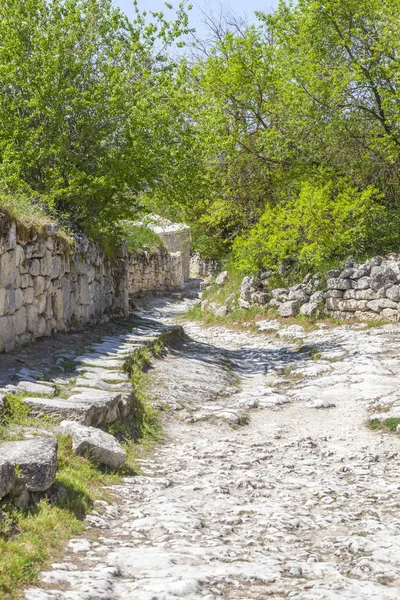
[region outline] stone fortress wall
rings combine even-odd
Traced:
[[[167,248],[161,248],[153,253],[128,253],[124,243],[116,256],[110,258],[99,244],[82,235],[77,235],[71,238],[61,234],[57,225],[51,224],[44,225],[41,230],[23,225],[4,215],[0,223],[0,351],[10,351],[17,345],[22,345],[57,332],[66,332],[94,323],[107,320],[111,317],[128,316],[130,296],[138,293],[183,288],[189,249],[185,241],[183,252],[175,251],[171,254]],[[186,239],[190,239],[190,229],[185,227]],[[174,248],[180,248],[177,240]]]

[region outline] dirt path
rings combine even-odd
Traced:
[[[152,372],[153,400],[163,409],[166,440],[143,464],[143,476],[127,479],[113,491],[121,497],[120,504],[99,506],[98,514],[87,518],[88,525],[101,533],[95,542],[92,535],[71,542],[63,562],[42,573],[43,587],[26,591],[27,600],[107,599],[164,600],[187,598],[195,600],[289,598],[297,600],[381,600],[400,598],[399,437],[369,430],[364,424],[372,404],[395,415],[400,399],[400,327],[391,326],[369,329],[353,327],[321,328],[307,334],[299,327],[281,328],[278,336],[238,333],[221,328],[203,329],[195,324],[186,324],[187,341],[156,363]],[[180,305],[159,300],[145,306],[154,318],[166,321],[181,309]]]

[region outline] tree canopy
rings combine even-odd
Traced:
[[[222,257],[231,254],[237,267],[250,272],[285,260],[296,269],[315,269],[351,254],[357,256],[399,249],[400,122],[399,118],[400,0],[298,0],[297,4],[282,0],[273,14],[258,13],[257,24],[249,26],[238,20],[215,25],[213,43],[199,43],[194,52],[172,53],[172,47],[182,45],[189,31],[188,15],[181,4],[172,22],[159,13],[150,20],[138,11],[132,22],[107,0],[0,0],[0,192],[23,195],[41,204],[71,226],[102,235],[115,230],[117,222],[136,213],[157,210],[164,215],[191,223],[197,248],[207,256]]]

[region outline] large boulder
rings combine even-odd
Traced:
[[[31,440],[25,440],[13,442],[7,442],[0,445],[0,497],[9,493],[17,480],[23,484],[29,492],[45,491],[54,483],[56,475],[58,442],[55,438],[35,438]]]
[[[74,452],[79,455],[84,455],[89,454],[98,462],[112,468],[120,468],[126,461],[126,454],[115,438],[111,435],[99,429],[82,425],[74,421],[68,421],[66,420],[61,422],[58,428],[58,433],[72,437],[72,447]]]

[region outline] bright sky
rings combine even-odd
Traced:
[[[278,0],[220,0],[192,0],[193,9],[190,13],[190,26],[196,28],[200,34],[203,28],[203,17],[202,12],[219,14],[221,10],[221,6],[228,11],[240,16],[246,16],[249,22],[253,22],[254,11],[259,10],[269,12],[277,7]],[[163,11],[166,16],[170,12],[164,5],[164,0],[138,0],[139,7],[141,11]],[[113,0],[113,2],[126,12],[130,17],[133,13],[132,4],[132,0]],[[171,4],[177,7],[179,0],[171,0]]]

